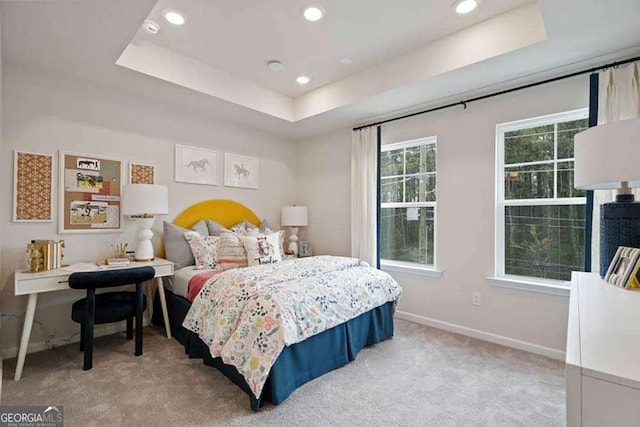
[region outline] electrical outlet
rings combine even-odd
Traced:
[[[473,292],[472,295],[472,304],[475,305],[480,306],[481,304],[481,294],[478,292]]]

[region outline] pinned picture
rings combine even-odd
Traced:
[[[258,189],[259,181],[259,159],[251,157],[230,153],[225,153],[224,174],[224,186]]]
[[[100,170],[100,160],[94,159],[82,158],[78,158],[76,161],[76,165],[77,169],[91,170],[96,171]]]
[[[70,223],[74,225],[79,224],[103,224],[108,222],[108,216],[107,212],[108,204],[107,202],[83,201],[72,201],[70,205]]]
[[[103,187],[104,179],[100,174],[100,172],[74,169],[67,169],[65,172],[65,191],[95,193],[99,193]]]
[[[175,181],[180,182],[209,185],[218,185],[218,155],[217,151],[194,147],[179,145],[175,145]]]

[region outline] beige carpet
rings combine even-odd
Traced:
[[[135,426],[227,425],[309,425],[494,426],[552,426],[564,424],[565,404],[563,364],[557,361],[396,319],[396,334],[394,338],[363,350],[354,362],[304,385],[279,406],[268,405],[259,413],[251,413],[247,396],[215,369],[203,365],[201,360],[188,359],[177,341],[168,341],[158,329],[145,328],[145,354],[137,358],[133,356],[133,341],[124,341],[124,333],[96,339],[93,371],[82,372],[82,356],[76,344],[28,355],[22,380],[17,383],[12,380],[16,359],[5,361],[2,405],[24,404],[64,405],[66,426],[122,425]]]

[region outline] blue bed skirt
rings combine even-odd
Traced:
[[[367,312],[347,322],[293,345],[285,347],[272,368],[260,398],[255,398],[244,379],[233,366],[224,364],[220,358],[213,358],[205,345],[196,334],[183,328],[181,324],[191,304],[188,300],[166,291],[172,334],[185,348],[185,353],[194,358],[202,358],[205,364],[218,369],[249,395],[251,409],[257,411],[266,401],[276,405],[281,403],[298,387],[326,373],[343,366],[354,360],[362,348],[392,337],[394,329],[393,323],[394,303],[390,302]],[[163,325],[160,305],[156,294],[154,305],[153,325]]]

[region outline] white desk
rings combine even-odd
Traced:
[[[637,360],[640,353],[640,292],[627,290],[608,284],[596,274],[574,272],[572,276],[566,357],[567,427],[614,426],[619,427],[640,425],[640,365]]]
[[[39,293],[70,289],[67,281],[72,272],[63,268],[54,270],[39,272],[15,271],[15,295],[29,295],[22,334],[20,343],[14,381],[20,380],[24,364]],[[171,334],[162,277],[174,275],[174,266],[172,262],[156,257],[152,262],[136,262],[124,267],[109,267],[108,270],[152,266],[156,273],[155,277],[158,287],[167,337],[171,339]],[[147,287],[148,310],[150,320],[151,307],[153,306],[151,283]],[[96,266],[93,271],[98,271],[102,269]]]

